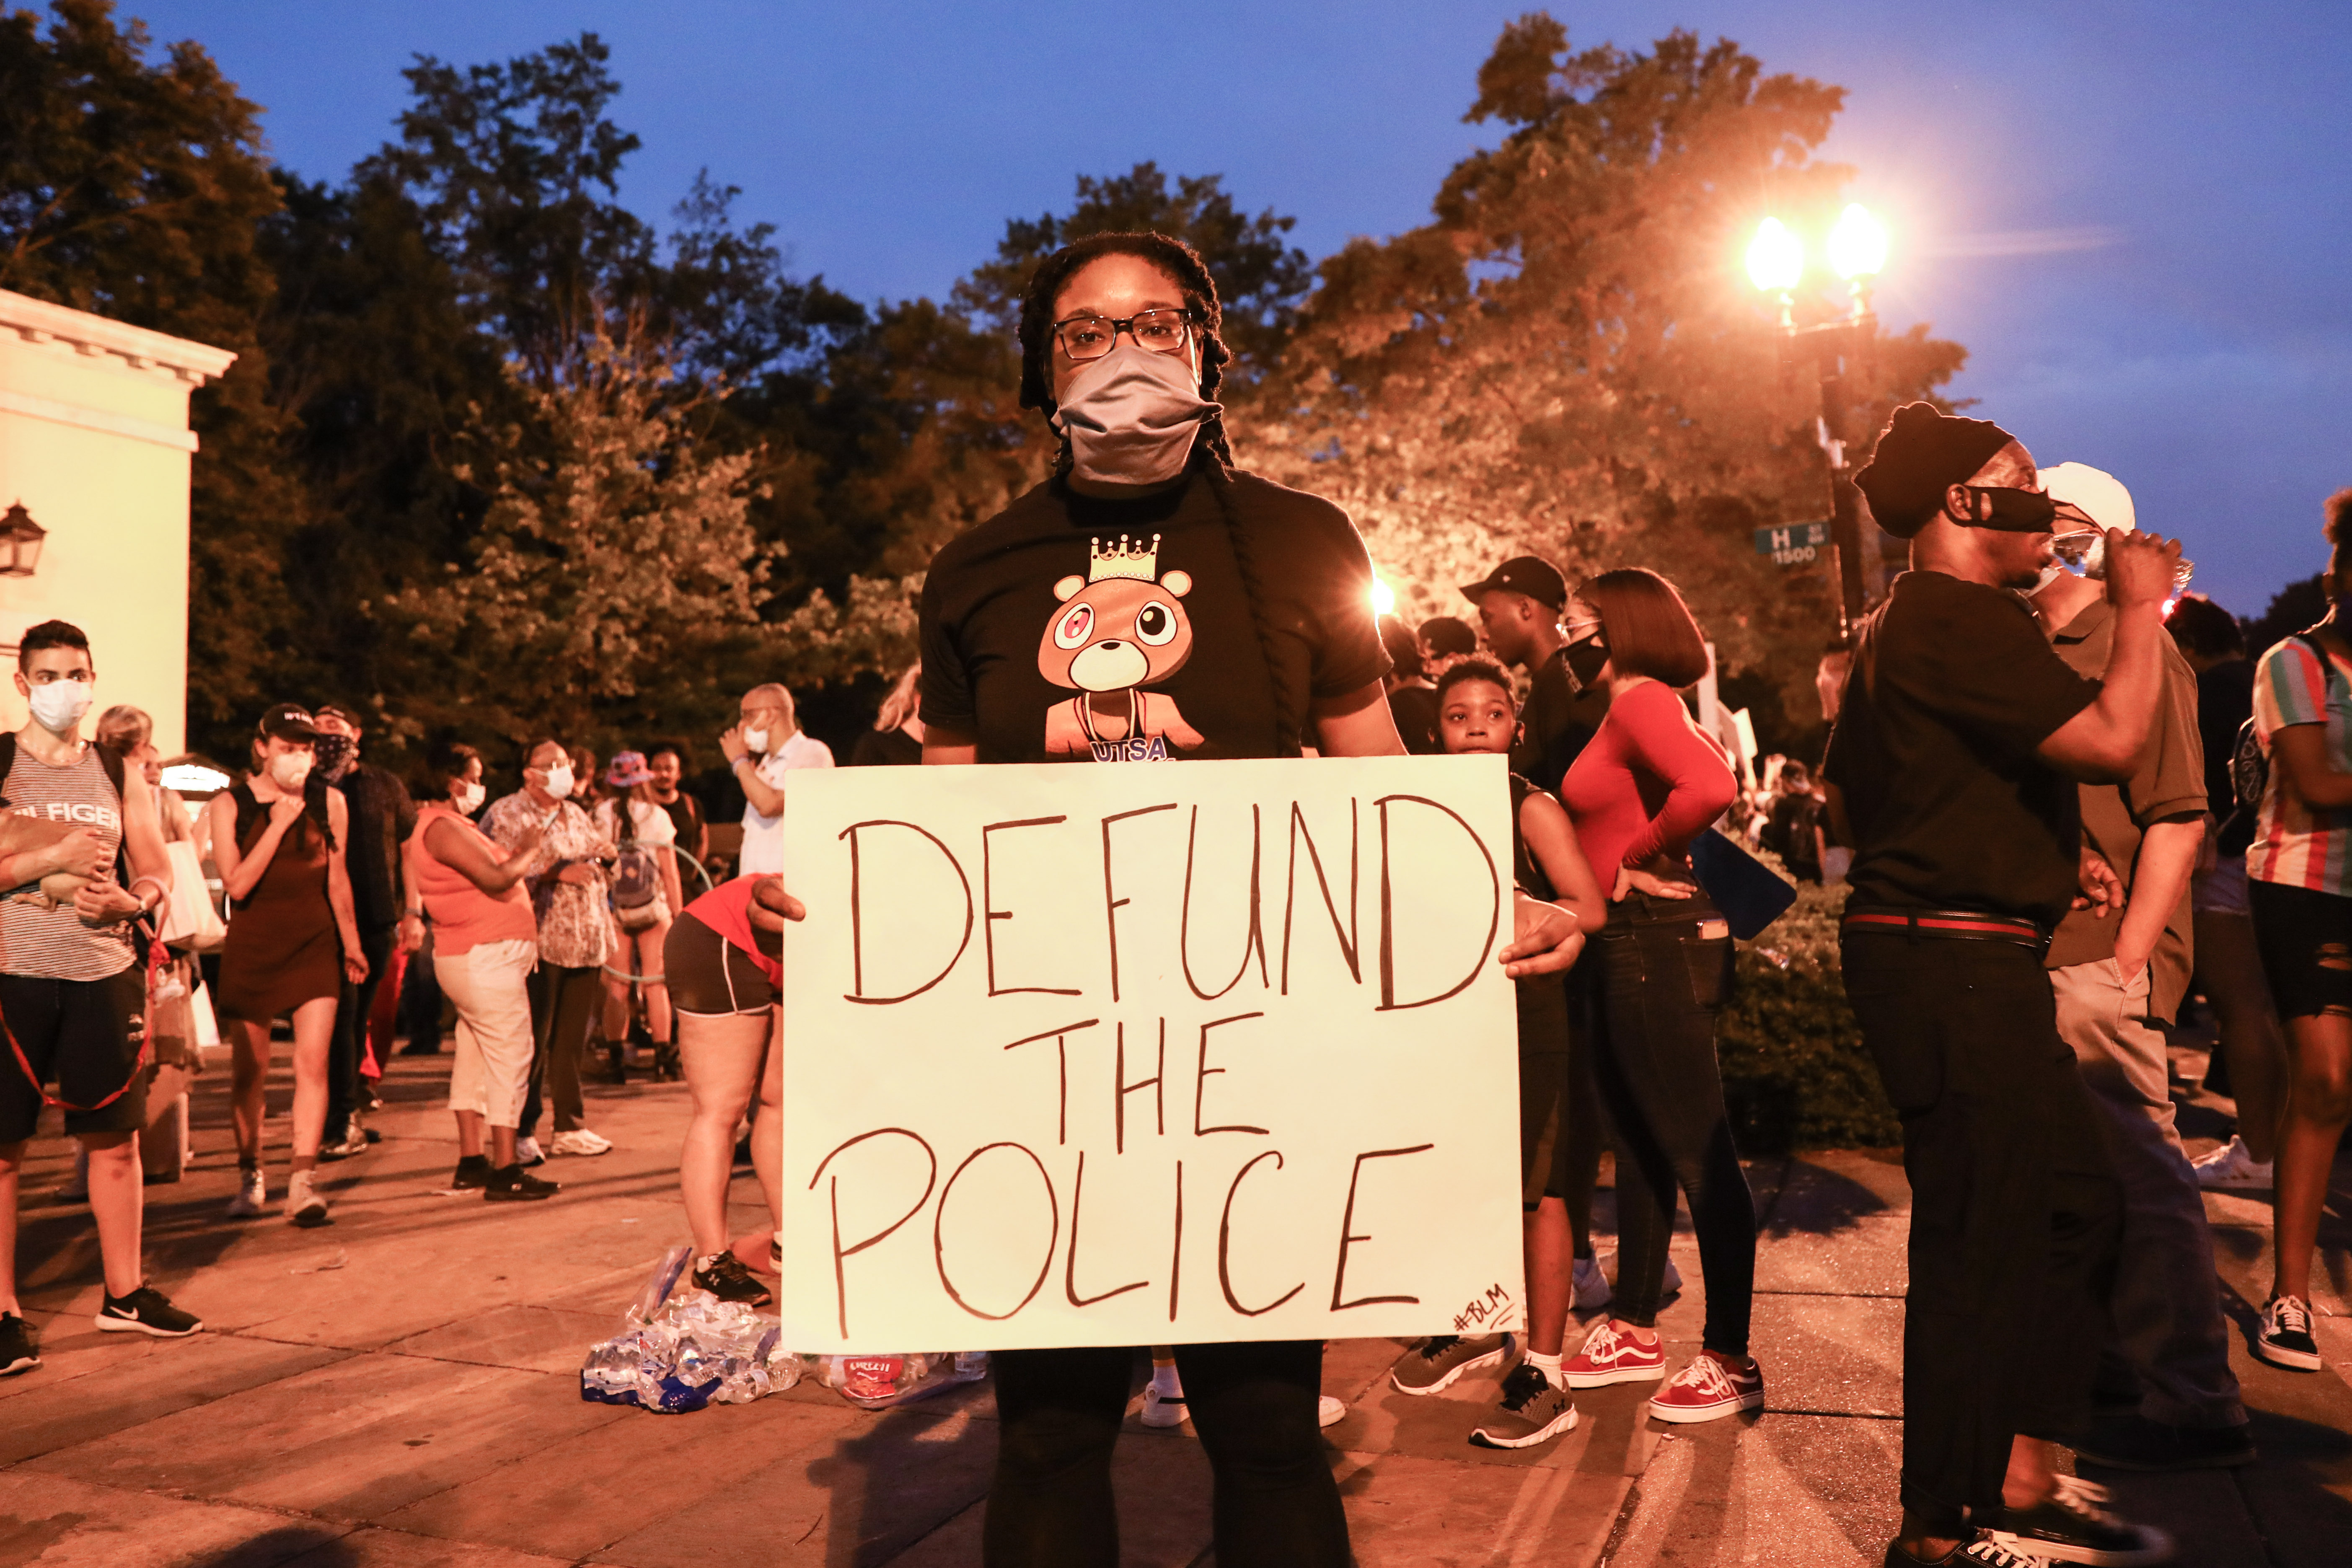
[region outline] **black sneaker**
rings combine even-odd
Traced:
[[[484,1185],[484,1198],[489,1202],[520,1202],[546,1200],[561,1190],[561,1184],[536,1177],[518,1165],[488,1170]]]
[[[2016,1552],[1983,1536],[1958,1546],[1942,1557],[1931,1560],[1916,1557],[1891,1542],[1884,1559],[1884,1568],[2050,1568],[2049,1558]]]
[[[483,1188],[487,1184],[491,1168],[485,1154],[463,1155],[457,1163],[449,1184],[452,1190],[472,1190]]]
[[[161,1292],[144,1284],[121,1299],[102,1291],[102,1307],[95,1318],[96,1327],[104,1331],[138,1331],[156,1337],[185,1337],[202,1330],[202,1321],[173,1305]]]
[[[37,1368],[41,1363],[37,1331],[22,1317],[14,1313],[0,1313],[0,1376],[14,1375]]]
[[[2253,1462],[2258,1458],[2246,1426],[2202,1427],[2171,1426],[2133,1412],[2108,1415],[2095,1423],[2087,1436],[2072,1445],[2080,1458],[2115,1468],[2139,1471],[2170,1471],[2239,1466]]]
[[[695,1268],[690,1279],[694,1288],[710,1292],[721,1300],[740,1302],[751,1307],[764,1306],[773,1299],[772,1293],[730,1250],[715,1255]]]
[[[1987,1541],[2011,1552],[2102,1568],[2126,1568],[2170,1561],[2174,1543],[2166,1533],[2152,1527],[2133,1524],[2107,1510],[2110,1495],[2105,1489],[2074,1477],[2061,1475],[2052,1497],[2028,1509],[2003,1508],[1999,1523],[1986,1531]]]
[[[2284,1294],[2272,1300],[2264,1309],[2262,1325],[2252,1347],[2256,1355],[2273,1364],[2293,1370],[2318,1372],[2323,1363],[2311,1331],[2310,1309],[2302,1298]]]
[[[1493,1416],[1473,1431],[1468,1439],[1473,1446],[1499,1449],[1517,1449],[1537,1446],[1575,1427],[1580,1415],[1566,1387],[1555,1384],[1531,1363],[1521,1361],[1504,1380],[1500,1398]]]

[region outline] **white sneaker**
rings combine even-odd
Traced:
[[[2229,1142],[2192,1163],[2200,1186],[2208,1190],[2268,1190],[2273,1186],[2273,1164],[2254,1161],[2241,1136],[2233,1135]]]
[[[1166,1430],[1181,1426],[1189,1417],[1189,1408],[1181,1392],[1171,1395],[1163,1394],[1156,1381],[1146,1384],[1139,1416],[1140,1424],[1149,1428]]]
[[[291,1175],[284,1208],[289,1222],[303,1227],[314,1227],[330,1224],[328,1203],[313,1188],[313,1173],[300,1170]]]
[[[1573,1267],[1573,1307],[1580,1311],[1591,1311],[1605,1305],[1612,1300],[1614,1291],[1597,1257],[1576,1258]]]
[[[609,1152],[614,1146],[613,1142],[585,1127],[554,1133],[548,1147],[549,1152],[555,1155],[594,1156]]]
[[[267,1190],[263,1174],[259,1169],[241,1169],[238,1191],[227,1205],[226,1213],[229,1217],[243,1218],[260,1215],[266,1210]]]
[[[1318,1427],[1328,1427],[1339,1422],[1348,1414],[1349,1407],[1345,1402],[1334,1396],[1325,1394],[1318,1397]]]
[[[515,1149],[518,1167],[526,1169],[544,1163],[546,1156],[534,1136],[522,1136],[516,1139]]]
[[[1662,1296],[1673,1296],[1682,1289],[1684,1281],[1675,1262],[1670,1256],[1666,1262],[1662,1286]],[[1605,1301],[1612,1298],[1617,1254],[1607,1255],[1606,1263],[1596,1261],[1596,1268],[1605,1269],[1604,1281],[1611,1286],[1611,1293],[1601,1297],[1601,1300]],[[1581,1262],[1578,1273],[1579,1288],[1577,1306],[1583,1309]]]

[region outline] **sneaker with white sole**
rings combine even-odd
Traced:
[[[238,1189],[228,1204],[226,1211],[228,1217],[240,1218],[258,1216],[266,1211],[267,1189],[263,1173],[257,1168],[241,1167],[238,1175]]]
[[[1341,1420],[1348,1414],[1349,1406],[1345,1402],[1334,1396],[1325,1394],[1318,1397],[1318,1427],[1327,1428]]]
[[[2026,1509],[2001,1509],[1999,1523],[1986,1530],[1986,1540],[2012,1552],[2103,1568],[2131,1568],[2171,1561],[2174,1542],[2163,1531],[2126,1521],[2110,1510],[2111,1494],[2104,1488],[2073,1476],[2060,1475],[2053,1497]]]
[[[15,1375],[36,1369],[41,1365],[39,1334],[26,1319],[13,1312],[0,1312],[0,1376]]]
[[[373,1145],[358,1117],[351,1119],[346,1134],[340,1140],[321,1142],[317,1157],[325,1161],[341,1161],[366,1152]]]
[[[2200,1188],[2208,1190],[2269,1190],[2274,1187],[2274,1164],[2254,1161],[2242,1137],[2233,1135],[2229,1142],[2194,1162],[2192,1166]]]
[[[1622,1383],[1662,1379],[1665,1374],[1663,1340],[1643,1346],[1627,1334],[1620,1334],[1610,1321],[1605,1320],[1592,1328],[1578,1354],[1563,1364],[1563,1379],[1570,1388],[1591,1388]]]
[[[1660,1420],[1675,1423],[1702,1423],[1732,1414],[1762,1409],[1766,1399],[1759,1365],[1739,1372],[1712,1353],[1702,1351],[1649,1402],[1649,1414]]]
[[[1613,1297],[1613,1289],[1599,1259],[1594,1257],[1584,1257],[1574,1259],[1572,1276],[1574,1310],[1590,1312],[1606,1305]]]
[[[1145,1427],[1156,1430],[1172,1430],[1181,1426],[1189,1417],[1189,1407],[1181,1392],[1171,1394],[1163,1393],[1156,1381],[1146,1384],[1138,1418]]]
[[[1552,1382],[1540,1369],[1524,1360],[1506,1376],[1495,1415],[1474,1430],[1467,1440],[1474,1446],[1497,1449],[1519,1449],[1538,1445],[1574,1428],[1580,1415],[1567,1389]]]
[[[154,1337],[185,1337],[202,1330],[202,1321],[177,1308],[160,1292],[143,1284],[121,1299],[102,1291],[102,1305],[95,1320],[97,1328],[104,1331],[136,1331]]]
[[[2309,1306],[2300,1298],[2284,1294],[2272,1300],[2264,1308],[2261,1325],[2252,1348],[2259,1357],[2275,1365],[2293,1370],[2317,1372],[2323,1364],[2312,1331]]]
[[[530,1169],[545,1163],[546,1156],[535,1136],[518,1136],[515,1144],[516,1164],[522,1169]]]
[[[548,1152],[554,1155],[577,1156],[594,1156],[608,1152],[614,1146],[611,1142],[585,1127],[555,1133],[548,1145]]]
[[[1469,1338],[1454,1335],[1435,1336],[1422,1342],[1397,1363],[1391,1373],[1391,1384],[1398,1392],[1412,1395],[1435,1394],[1472,1370],[1501,1363],[1509,1354],[1509,1336],[1499,1333]]]
[[[284,1206],[285,1215],[291,1224],[306,1228],[313,1228],[331,1224],[328,1203],[314,1188],[312,1172],[301,1171],[292,1173]]]

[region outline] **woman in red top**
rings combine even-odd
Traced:
[[[1598,942],[1601,1005],[1596,1065],[1602,1096],[1616,1124],[1620,1250],[1614,1309],[1563,1370],[1570,1388],[1663,1378],[1665,1358],[1655,1328],[1678,1193],[1687,1193],[1707,1287],[1704,1349],[1649,1405],[1658,1418],[1691,1423],[1763,1405],[1762,1373],[1747,1352],[1756,1249],[1753,1202],[1731,1138],[1715,1051],[1714,1024],[1732,975],[1733,946],[1727,924],[1691,876],[1687,847],[1736,798],[1736,780],[1720,749],[1696,728],[1675,689],[1702,677],[1708,660],[1698,627],[1672,584],[1644,569],[1606,572],[1584,583],[1568,609],[1568,659],[1580,682],[1609,690],[1608,716],[1566,774],[1561,792],[1584,852],[1612,898],[1607,923]]]
[[[724,883],[688,904],[671,926],[661,960],[677,1020],[678,1047],[693,1110],[681,1152],[680,1188],[697,1252],[691,1283],[721,1298],[757,1307],[771,1300],[771,1292],[731,1251],[726,1212],[737,1130],[757,1090],[760,1105],[750,1140],[755,1169],[775,1224],[780,1224],[781,1139],[774,1119],[780,1110],[781,1054],[776,1048],[782,920],[801,918],[801,905],[783,892],[778,876],[746,876]]]

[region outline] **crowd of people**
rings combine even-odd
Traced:
[[[1041,263],[1021,302],[1022,395],[1064,438],[1054,477],[939,552],[921,594],[919,651],[851,752],[857,765],[1491,753],[1509,759],[1515,924],[1499,958],[1516,991],[1525,1319],[1504,1331],[1424,1339],[1396,1363],[1392,1389],[1426,1396],[1478,1373],[1496,1385],[1464,1441],[1528,1450],[1574,1428],[1580,1389],[1654,1384],[1649,1415],[1687,1424],[1765,1410],[1766,1373],[1751,1353],[1757,1221],[1717,1065],[1717,1021],[1736,978],[1723,856],[1760,844],[1798,880],[1843,885],[1843,970],[1855,1016],[1902,1124],[1912,1197],[1901,1524],[1888,1563],[2153,1563],[2170,1548],[2061,1464],[2059,1451],[2150,1469],[2251,1461],[2200,1190],[2276,1186],[2275,1285],[2254,1350],[2281,1367],[2317,1369],[2308,1278],[2328,1175],[2352,1103],[2352,653],[2332,616],[2251,662],[2236,620],[2182,589],[2177,546],[2137,531],[2127,489],[2084,464],[2042,467],[2006,429],[1917,404],[1896,410],[1858,480],[1879,528],[1910,542],[1911,564],[1824,678],[1826,755],[1770,758],[1750,777],[1683,700],[1710,659],[1700,626],[1668,576],[1637,565],[1570,578],[1526,554],[1461,587],[1466,612],[1410,627],[1372,615],[1365,546],[1342,511],[1234,466],[1216,395],[1225,360],[1215,284],[1191,247],[1153,233],[1082,238]],[[521,748],[518,787],[490,801],[482,752],[454,738],[436,746],[413,789],[360,760],[362,723],[349,710],[279,704],[259,717],[242,775],[194,815],[161,789],[145,716],[117,708],[82,742],[93,664],[79,633],[55,622],[25,635],[16,677],[33,718],[0,748],[0,999],[16,1060],[0,1100],[0,1373],[38,1363],[8,1288],[17,1163],[45,1100],[80,1143],[107,1274],[100,1326],[171,1336],[200,1328],[139,1269],[140,1142],[193,1065],[150,1038],[192,984],[183,866],[215,865],[229,914],[210,992],[232,1047],[240,1219],[268,1210],[263,1091],[277,1020],[290,1025],[295,1088],[282,1213],[298,1226],[331,1223],[316,1166],[359,1151],[403,994],[422,1050],[439,1051],[443,1005],[455,1011],[453,1186],[503,1203],[550,1199],[545,1158],[604,1153],[581,1089],[596,1031],[624,1073],[633,1034],[688,1094],[679,1177],[698,1288],[754,1306],[769,1301],[782,1244],[741,1250],[727,1227],[727,1190],[744,1144],[778,1224],[780,934],[793,901],[782,837],[790,771],[834,764],[781,685],[753,687],[718,744],[746,805],[728,877],[711,879],[711,832],[675,743],[595,757],[551,735]],[[1146,1424],[1195,1426],[1216,1476],[1216,1552],[1230,1567],[1347,1563],[1348,1525],[1320,1440],[1319,1341],[1156,1346]],[[1131,1391],[1131,1346],[1003,1352],[993,1363],[1000,1444],[983,1547],[992,1565],[1115,1562],[1110,1456]],[[2164,1030],[2194,986],[2212,1007],[2240,1121],[2231,1142],[2192,1166],[2175,1124]],[[1658,1327],[1682,1285],[1667,1245],[1686,1204],[1706,1288],[1700,1351],[1675,1365]],[[1178,620],[1096,625],[1091,584],[1147,574],[1183,603]],[[1591,1205],[1604,1151],[1615,1156],[1615,1267],[1595,1251]],[[2329,503],[2332,590],[2352,596],[2352,491]]]

